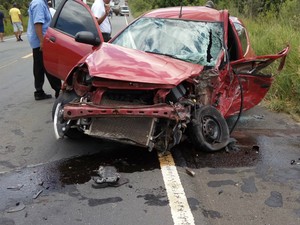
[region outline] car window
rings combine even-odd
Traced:
[[[131,25],[115,39],[112,43],[125,47],[140,50],[157,54],[161,54],[171,56],[178,59],[206,66],[214,66],[223,46],[223,24],[216,22],[189,21],[174,19],[150,18],[141,18]]]
[[[240,40],[242,46],[243,54],[245,54],[247,50],[248,45],[247,41],[247,37],[245,27],[239,23],[233,22],[235,23],[233,23],[238,34],[238,36]]]
[[[54,28],[74,37],[79,31],[88,31],[92,32],[95,36],[98,36],[98,32],[94,22],[94,20],[92,16],[86,8],[77,2],[75,1],[70,0],[65,2],[65,4],[61,11],[55,24],[53,28]]]
[[[53,8],[57,9],[59,6],[62,0],[52,0],[52,2]]]

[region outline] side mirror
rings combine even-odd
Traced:
[[[76,33],[75,37],[75,41],[78,42],[87,44],[95,46],[99,46],[101,42],[100,38],[95,36],[92,32],[86,31],[81,31],[77,33]]]

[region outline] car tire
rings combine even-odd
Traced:
[[[190,134],[190,138],[195,147],[199,151],[203,151],[212,152],[221,150],[227,146],[230,138],[228,125],[227,125],[226,121],[219,111],[213,106],[203,106],[195,109],[192,115],[192,120],[191,125],[189,128]]]
[[[63,120],[62,116],[62,112],[64,105],[72,101],[78,97],[75,92],[62,92],[56,100],[52,108],[52,117],[54,124],[54,128],[55,134],[57,138],[62,138],[65,136],[72,139],[78,139],[83,137],[84,135],[83,131],[80,130],[76,128],[70,128],[66,130],[68,131],[63,131],[63,127],[67,127],[66,126],[67,121]],[[70,127],[73,124],[77,121],[71,121]]]

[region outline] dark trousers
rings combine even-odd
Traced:
[[[111,38],[111,34],[109,33],[102,33],[103,38],[105,42],[108,42]]]
[[[40,52],[40,48],[34,48],[33,51],[33,68],[34,80],[34,84],[36,91],[36,93],[44,93],[43,86],[45,78],[45,73],[46,75],[51,87],[57,92],[61,89],[61,80],[57,78],[46,72],[43,61],[43,54],[41,50]]]

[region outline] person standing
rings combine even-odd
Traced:
[[[6,24],[4,13],[1,11],[0,12],[0,42],[4,42],[4,20]]]
[[[36,91],[34,92],[34,96],[35,100],[40,100],[52,98],[52,94],[46,94],[43,89],[44,80],[46,75],[49,82],[51,86],[55,91],[55,97],[58,98],[61,87],[61,81],[57,78],[48,73],[47,72],[44,67],[43,60],[43,39],[46,32],[50,24],[52,18],[46,0],[31,0],[28,11],[29,19],[28,23],[27,34],[28,40],[32,49],[33,55],[33,64],[34,84]]]
[[[96,18],[97,21],[100,27],[101,32],[105,42],[109,41],[111,38],[111,34],[112,30],[110,21],[108,16],[110,12],[110,0],[95,0],[91,8],[91,10]]]
[[[48,1],[48,5],[51,16],[52,17],[53,17],[56,11],[52,6],[52,2],[50,1]]]
[[[20,11],[17,7],[17,5],[15,2],[13,5],[13,9],[12,7],[9,12],[11,22],[13,26],[14,33],[16,37],[17,41],[23,41],[21,37],[23,30],[23,23],[22,16]]]

